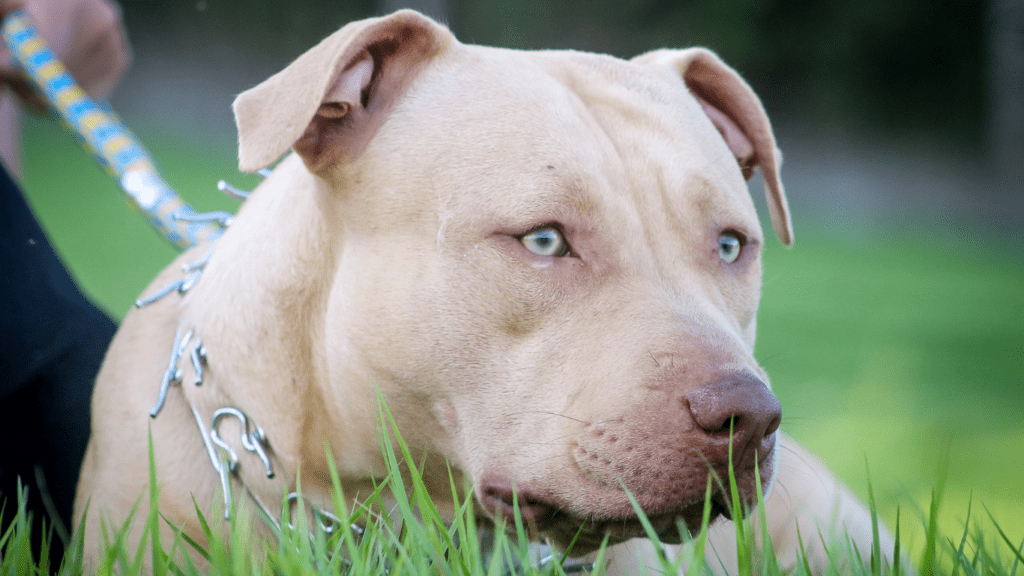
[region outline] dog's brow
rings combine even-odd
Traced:
[[[582,177],[557,173],[554,177],[529,191],[519,194],[516,202],[517,210],[503,211],[503,214],[513,214],[528,227],[555,221],[575,230],[592,222],[595,215],[599,213],[602,204],[598,196],[590,190],[591,186]]]

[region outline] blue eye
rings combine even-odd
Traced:
[[[720,234],[718,241],[718,251],[720,259],[724,262],[729,263],[735,262],[739,257],[741,253],[743,245],[743,241],[737,232],[727,231]]]
[[[568,245],[560,231],[552,226],[546,226],[534,230],[520,237],[521,243],[530,251],[535,254],[542,256],[560,257],[569,254]]]

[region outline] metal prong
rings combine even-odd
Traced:
[[[209,261],[212,256],[213,252],[212,246],[200,259],[188,264],[182,266],[182,273],[188,273],[195,270],[204,268]]]
[[[138,309],[154,302],[176,290],[182,286],[184,279],[170,283],[160,290],[152,295],[148,297],[138,299],[135,301],[135,305]]]
[[[178,287],[178,291],[183,294],[193,287],[200,278],[202,274],[202,270],[195,270],[187,275],[181,282],[180,286]]]
[[[217,182],[217,189],[229,197],[239,200],[244,200],[248,198],[251,193],[233,186],[223,179]]]
[[[229,226],[233,220],[233,214],[223,211],[218,211],[202,213],[184,213],[177,211],[172,214],[172,219],[193,223],[199,223],[214,222],[225,228]]]
[[[157,401],[150,413],[151,418],[156,418],[165,403],[169,387],[173,384],[180,384],[182,375],[180,370],[177,368],[177,364],[193,334],[193,330],[189,330],[181,339],[179,344],[179,338],[181,334],[181,325],[179,324],[176,333],[168,367],[161,381],[159,393]]]
[[[266,470],[266,475],[269,479],[274,477],[274,472],[268,456],[264,448],[268,443],[266,435],[262,428],[257,425],[255,432],[249,435],[249,442],[246,446],[247,449],[256,453],[264,465]],[[247,439],[243,436],[243,445]]]
[[[229,475],[232,471],[231,463],[222,457],[217,468],[220,478],[225,506],[224,515],[224,520],[230,520],[230,514],[232,506],[232,495]]]
[[[206,359],[206,348],[202,344],[200,339],[197,338],[191,349],[190,355],[195,374],[194,384],[200,387],[203,383],[203,370],[202,366]]]
[[[184,278],[173,281],[165,286],[155,293],[147,297],[138,299],[134,302],[136,307],[142,307],[152,303],[175,291],[183,294],[196,284],[202,274],[203,270],[213,254],[213,246],[202,257],[194,262],[182,266],[182,272],[188,275]]]
[[[136,300],[135,305],[138,309],[154,302],[175,291],[183,294],[193,287],[202,275],[202,268],[192,272],[184,278],[172,282],[165,286],[157,292],[150,296]]]

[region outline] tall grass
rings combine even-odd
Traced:
[[[245,506],[234,506],[226,531],[212,521],[223,522],[218,514],[209,520],[197,504],[194,509],[208,545],[203,546],[173,526],[158,510],[159,491],[152,442],[149,457],[149,503],[140,520],[130,517],[118,526],[106,526],[96,574],[141,575],[147,565],[154,576],[329,575],[450,575],[454,576],[563,575],[577,571],[556,555],[541,563],[518,511],[513,527],[490,530],[479,527],[473,511],[472,492],[451,479],[452,497],[457,504],[454,519],[446,519],[435,506],[416,466],[406,466],[413,458],[385,409],[381,414],[394,434],[379,434],[388,472],[368,498],[350,508],[328,449],[336,529],[309,529],[305,513],[294,514],[291,521],[267,522],[269,537],[254,537],[253,520]],[[848,540],[830,548],[826,575],[891,576],[918,574],[922,576],[1015,576],[1024,560],[1024,542],[1013,543],[989,513],[979,522],[972,519],[973,504],[969,508],[962,532],[953,536],[940,533],[937,520],[941,506],[944,479],[939,474],[929,510],[921,515],[928,543],[918,558],[903,558],[900,538],[901,526],[897,519],[894,551],[882,550],[877,526],[869,556],[862,556]],[[42,550],[33,550],[29,539],[33,522],[47,522],[26,512],[27,486],[6,500],[15,508],[12,521],[0,538],[0,575],[25,576],[57,574],[84,575],[82,529],[77,530],[59,567],[48,566],[47,551],[55,533],[51,528]],[[755,530],[756,525],[767,525],[761,496],[756,510],[735,525],[739,576],[810,576],[815,573],[802,553],[789,572],[784,572],[775,557],[767,531]],[[705,509],[701,531],[673,558],[659,552],[659,565],[655,573],[695,576],[712,572],[704,557],[711,506]],[[125,537],[131,525],[141,521],[142,537],[139,546],[130,548]],[[740,507],[735,477],[730,468],[728,478],[715,481],[731,488],[733,509]],[[632,496],[630,498],[650,539],[658,543],[657,534]],[[595,552],[593,574],[605,573],[606,545]],[[171,526],[174,536],[169,543],[159,537],[161,524]],[[875,519],[875,501],[869,484],[869,506]],[[710,500],[713,481],[709,478],[706,500]],[[305,510],[300,491],[298,510]],[[282,510],[288,510],[288,502],[282,499]],[[192,558],[203,559],[199,568]]]

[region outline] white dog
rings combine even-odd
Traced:
[[[441,507],[451,502],[446,462],[472,482],[481,516],[510,517],[514,490],[533,534],[564,546],[580,531],[574,551],[589,552],[611,534],[611,572],[631,573],[654,558],[623,487],[631,491],[666,542],[680,542],[676,518],[698,527],[709,469],[724,475],[732,440],[741,498],[749,504],[775,480],[767,506],[772,537],[782,563],[794,562],[799,524],[814,568],[826,565],[819,539],[847,532],[865,553],[872,533],[869,513],[819,462],[777,431],[782,411],[753,355],[764,238],[744,178],[761,168],[776,234],[788,246],[792,233],[772,130],[758,99],[737,74],[706,49],[660,50],[627,61],[587,53],[514,51],[461,44],[442,26],[412,11],[347,25],[235,102],[242,170],[262,169],[294,149],[248,199],[201,271],[181,272],[211,247],[203,245],[177,259],[146,292],[187,277],[183,290],[127,315],[100,372],[93,403],[93,432],[77,497],[79,518],[87,502],[86,552],[95,555],[102,517],[120,522],[147,487],[147,431],[152,427],[162,514],[201,542],[191,498],[204,505],[221,499],[221,475],[245,503],[279,502],[301,466],[304,496],[325,507],[330,486],[323,446],[329,440],[347,495],[362,493],[385,470],[375,430],[377,394],[381,391]],[[713,533],[715,555],[733,554],[728,522]],[[723,491],[715,489],[713,512],[727,513]],[[218,427],[227,420],[242,426],[229,433]],[[754,483],[755,460],[763,479]]]

